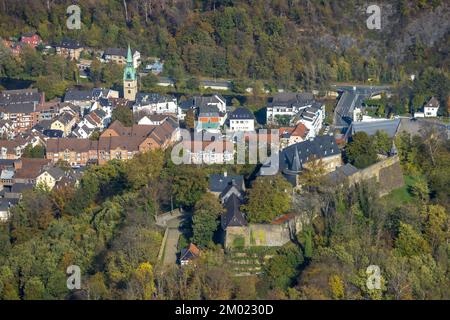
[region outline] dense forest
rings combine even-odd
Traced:
[[[66,0],[0,0],[0,37],[17,37],[25,31],[37,31],[44,40],[53,43],[65,37],[78,39],[91,48],[124,47],[129,43],[147,56],[156,56],[165,60],[165,74],[180,79],[192,76],[224,77],[243,81],[264,80],[271,84],[287,88],[321,88],[334,81],[344,82],[348,81],[384,83],[389,83],[408,78],[410,74],[420,74],[428,67],[441,71],[448,70],[449,27],[448,20],[449,6],[442,0],[424,1],[379,1],[382,9],[382,30],[369,30],[366,25],[368,2],[355,0],[343,1],[283,0],[196,0],[188,1],[166,0],[146,0],[76,1],[81,8],[82,26],[80,30],[69,30],[66,26],[66,8],[73,2]]]

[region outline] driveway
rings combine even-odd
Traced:
[[[178,241],[181,234],[181,232],[177,229],[179,228],[173,228],[169,227],[167,231],[167,237],[164,251],[163,260],[163,264],[165,265],[176,264],[177,258],[176,253],[177,255],[178,247]]]

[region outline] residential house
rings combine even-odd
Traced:
[[[22,158],[14,163],[15,172],[14,177],[14,184],[21,184],[36,185],[36,181],[42,170],[46,166],[51,162],[47,159],[40,159]]]
[[[37,130],[33,128],[33,129],[27,131],[19,134],[16,138],[16,140],[19,136],[19,138],[24,139],[27,145],[31,145],[32,147],[41,146],[45,147],[46,143],[45,142],[47,138],[44,134]]]
[[[221,113],[217,107],[213,105],[209,105],[205,106],[200,106],[198,110],[197,120],[195,126],[197,131],[200,131],[204,130],[209,131],[215,133],[220,132],[220,128],[224,123],[226,119],[226,114]]]
[[[94,102],[93,106],[92,106],[91,110],[100,109],[102,109],[107,114],[107,118],[111,118],[113,110],[119,107],[131,108],[131,102],[126,99],[122,98],[118,98],[111,97],[107,98],[101,98],[97,100],[99,101]]]
[[[234,186],[241,192],[245,190],[244,180],[243,176],[237,175],[239,176],[232,176],[227,174],[227,171],[222,174],[211,174],[209,178],[209,191],[217,196],[219,196],[232,185]]]
[[[153,63],[149,64],[145,67],[144,72],[148,73],[150,72],[156,75],[162,74],[164,63],[162,62],[158,59],[156,59]]]
[[[17,159],[21,158],[23,151],[27,145],[28,144],[25,139],[19,137],[13,140],[0,140],[0,159]]]
[[[65,103],[69,103],[77,106],[81,108],[81,113],[83,114],[87,111],[85,110],[90,110],[91,107],[93,102],[92,90],[82,90],[70,89],[65,93],[64,100]]]
[[[106,63],[112,62],[116,63],[120,65],[125,65],[127,62],[127,49],[123,48],[107,48],[104,52],[102,56],[102,58]],[[141,55],[139,51],[133,49],[132,54],[132,59],[134,68],[136,69],[140,66],[141,62]]]
[[[54,164],[60,161],[65,161],[71,166],[75,167],[78,166],[84,166],[88,164],[88,162],[97,163],[98,157],[98,141],[92,141],[88,139],[68,138],[60,138],[56,139],[47,139],[46,158]]]
[[[92,99],[95,101],[97,101],[101,99],[111,99],[113,98],[118,99],[119,97],[119,92],[115,90],[102,88],[94,88],[92,91]]]
[[[79,73],[79,77],[85,79],[86,79],[89,77],[90,71],[91,66],[93,61],[91,60],[84,59],[80,59],[78,63],[77,62],[77,66]]]
[[[45,100],[45,94],[40,92],[36,89],[22,89],[18,90],[5,90],[0,93],[0,106],[12,105],[19,104],[28,103],[32,103],[36,105],[44,104]]]
[[[28,130],[38,123],[39,113],[36,109],[36,103],[18,103],[16,104],[11,104],[3,106],[0,106],[0,113],[1,119],[10,121],[15,124],[16,133],[23,132]]]
[[[135,125],[131,127],[125,127],[118,121],[113,122],[100,136],[99,141],[93,141],[86,139],[69,138],[59,139],[49,139],[47,142],[47,158],[54,163],[60,160],[66,161],[72,166],[84,166],[89,163],[97,163],[101,165],[112,159],[127,160],[132,158],[138,153],[157,148],[165,149],[171,144],[179,139],[179,129],[178,124],[170,117],[159,126]]]
[[[78,126],[83,125],[87,126],[88,128],[95,129],[103,130],[104,128],[108,126],[110,119],[107,115],[107,113],[101,109],[96,109],[85,116],[82,120],[78,125]]]
[[[291,120],[294,125],[299,123],[303,123],[309,131],[310,137],[314,137],[318,135],[323,125],[323,122],[325,118],[325,105],[317,102],[313,102],[312,105],[300,110]]]
[[[223,235],[224,242],[226,242],[227,237],[226,236],[227,232],[233,233],[234,229],[238,231],[243,227],[248,226],[248,223],[244,213],[240,209],[241,205],[243,204],[241,199],[237,195],[233,194],[225,201],[224,205],[225,209],[225,213],[221,215],[221,222],[220,224],[224,234]],[[226,247],[230,246],[225,243]]]
[[[33,32],[28,32],[30,33],[26,33],[22,34],[20,41],[20,42],[29,46],[33,48],[36,48],[41,42],[42,44],[42,40],[39,35]]]
[[[178,116],[180,120],[184,120],[187,112],[191,109],[197,110],[201,107],[210,106],[216,106],[220,113],[226,113],[227,109],[226,103],[226,99],[220,95],[216,94],[209,96],[195,96],[187,100],[180,103],[179,109]]]
[[[9,219],[11,212],[12,211],[10,211],[12,207],[18,204],[19,200],[20,199],[12,199],[0,198],[0,222],[7,222]]]
[[[60,43],[55,45],[56,52],[57,54],[62,56],[65,58],[72,60],[79,60],[81,54],[84,49],[80,42],[76,41],[77,40],[64,39]]]
[[[178,113],[178,109],[177,100],[174,96],[168,95],[164,95],[157,93],[138,93],[136,97],[136,101],[133,107],[133,112],[136,113],[144,111],[145,112],[151,114],[155,113],[160,114],[162,113],[167,114],[169,113],[176,114]]]
[[[439,108],[440,106],[439,102],[435,97],[431,97],[424,105],[422,108],[422,112],[416,112],[413,116],[417,118],[424,117],[437,117]]]
[[[90,137],[95,131],[100,131],[107,127],[111,118],[110,119],[104,110],[100,109],[96,109],[85,116],[77,125],[75,129],[73,129],[72,134],[76,137],[85,139]]]
[[[77,138],[86,139],[88,139],[95,131],[95,129],[94,128],[90,128],[86,125],[83,123],[81,123],[76,126],[76,128],[72,131],[72,135]]]
[[[304,124],[300,122],[294,127],[283,127],[279,128],[280,148],[283,149],[289,146],[306,140],[312,138],[309,131]]]
[[[254,131],[255,129],[255,117],[251,111],[244,107],[238,107],[233,111],[228,114],[229,128],[232,131],[243,131],[241,132]]]
[[[39,120],[39,105],[43,104],[45,100],[44,94],[37,91],[37,89],[25,89],[23,90],[5,90],[0,95],[0,119],[5,120],[9,120],[15,124],[16,133],[25,131],[32,128]]]
[[[144,115],[138,122],[139,125],[160,125],[170,117],[175,121],[177,121],[173,114],[147,114],[149,115]]]
[[[191,263],[200,256],[200,251],[198,247],[192,243],[190,243],[188,247],[182,249],[180,254],[179,261],[181,266],[183,266],[187,265]]]
[[[73,114],[74,113],[66,112],[61,113],[56,119],[52,120],[52,122],[50,128],[52,130],[58,130],[64,132],[63,137],[65,137],[69,136],[77,122],[78,118],[78,116]]]
[[[10,140],[14,138],[16,135],[17,129],[16,131],[17,123],[10,120],[0,120],[0,135],[1,139],[6,139]]]
[[[108,160],[117,159],[125,160],[133,158],[135,154],[146,151],[160,148],[165,149],[174,142],[179,140],[179,130],[178,123],[171,118],[169,118],[159,126],[139,125],[134,125],[131,127],[124,127],[118,120],[111,124],[112,125],[101,134],[99,141],[99,155],[98,160],[99,164],[105,164]]]
[[[38,119],[39,123],[45,120],[50,120],[54,118],[59,114],[60,102],[50,101],[52,102],[46,102],[37,105],[37,111],[39,112],[39,116]]]
[[[42,170],[41,172],[36,179],[36,185],[39,185],[44,186],[50,189],[51,190],[55,187],[56,183],[62,179],[65,175],[64,171],[60,168],[55,166],[45,166]]]
[[[280,117],[286,117],[289,119],[293,116],[297,114],[300,110],[313,105],[314,100],[314,96],[310,93],[298,93],[282,92],[277,94],[270,100],[268,105],[266,109],[266,123],[272,123],[279,122]]]

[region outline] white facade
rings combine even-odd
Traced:
[[[294,106],[289,107],[281,106],[274,106],[272,107],[267,107],[266,110],[266,122],[269,123],[275,122],[277,116],[287,116],[291,117],[298,113],[299,112],[301,108]]]
[[[296,120],[294,124],[303,123],[309,131],[309,135],[308,133],[309,138],[313,138],[318,135],[323,125],[323,122],[325,118],[325,104],[320,107],[314,107],[306,108],[302,110],[298,120]]]
[[[435,107],[426,105],[424,108],[424,116],[427,117],[437,117],[437,114],[439,107]]]
[[[169,113],[178,114],[178,107],[176,99],[172,99],[174,100],[169,100],[165,101],[141,104],[135,104],[133,107],[133,112],[135,113],[144,111],[145,112],[152,114],[157,113],[155,114]]]

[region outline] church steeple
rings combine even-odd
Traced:
[[[133,57],[132,52],[130,46],[131,45],[128,45],[127,60],[127,64],[128,66],[131,62],[132,65],[133,61]]]
[[[136,71],[134,67],[133,58],[132,52],[130,46],[128,46],[127,61],[126,66],[124,72],[124,80],[132,81],[136,80]]]
[[[137,75],[136,70],[134,66],[132,51],[129,45],[128,44],[127,61],[126,66],[125,66],[123,78],[124,94],[124,98],[130,101],[135,101],[135,100],[137,93]]]

